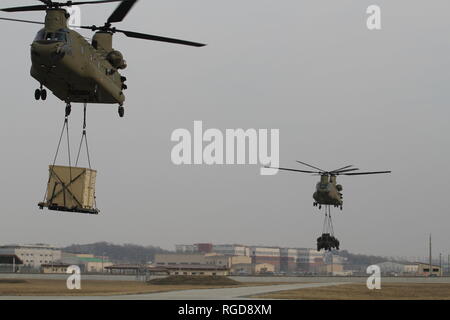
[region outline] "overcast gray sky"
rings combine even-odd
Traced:
[[[35,102],[33,96],[38,83],[29,76],[30,61],[29,46],[39,28],[33,25],[0,22],[3,32],[0,70],[2,77],[2,113],[0,118],[1,174],[0,194],[1,200],[0,243],[28,243],[41,242],[59,245],[106,240],[117,243],[151,244],[173,249],[173,244],[203,242],[257,244],[313,248],[322,228],[323,213],[312,207],[312,197],[317,177],[292,173],[280,173],[276,176],[259,176],[259,166],[174,166],[170,160],[172,130],[179,128],[192,129],[194,120],[202,120],[205,128],[279,128],[281,165],[295,167],[296,158],[331,170],[351,163],[365,170],[394,170],[391,175],[339,178],[344,187],[344,212],[336,212],[334,219],[335,234],[341,242],[341,248],[360,253],[407,256],[426,256],[428,232],[435,238],[435,252],[449,253],[450,247],[448,197],[450,178],[449,124],[450,42],[449,2],[445,0],[421,1],[344,0],[222,1],[200,0],[141,0],[119,28],[209,43],[204,49],[135,40],[116,34],[114,46],[123,52],[129,66],[124,73],[128,80],[126,119],[118,119],[116,106],[93,105],[89,107],[88,131],[94,167],[98,170],[97,197],[101,215],[56,214],[38,209],[36,204],[42,200],[48,172],[63,120],[64,104],[52,95],[46,102]],[[112,5],[83,6],[83,24],[102,24],[116,6]],[[376,3],[382,7],[382,31],[371,32],[366,29],[366,7]],[[81,133],[81,106],[75,104],[71,118],[71,133],[75,148]],[[43,13],[4,14],[0,16],[43,20]],[[1,6],[28,5],[34,1],[3,0]]]

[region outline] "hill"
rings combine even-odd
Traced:
[[[160,253],[168,253],[169,251],[153,246],[143,246],[132,244],[127,244],[119,245],[106,242],[96,242],[98,243],[86,244],[74,244],[62,249],[64,252],[77,253],[86,253],[93,254],[97,256],[106,256],[110,258],[110,260],[116,263],[146,263],[150,261],[154,261],[155,254]]]

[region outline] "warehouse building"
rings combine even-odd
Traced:
[[[225,276],[229,275],[230,271],[226,266],[204,265],[184,265],[169,265],[164,267],[167,271],[169,275],[177,275],[196,276],[194,275],[201,276]]]
[[[35,245],[12,245],[0,246],[0,254],[5,254],[14,255],[18,257],[23,263],[23,268],[39,270],[42,264],[47,264],[61,260],[61,250],[55,247],[47,245],[37,244]]]
[[[273,274],[275,271],[275,267],[273,264],[267,263],[262,263],[254,265],[253,272],[255,274],[263,275],[266,274]]]
[[[281,253],[280,252],[280,248],[276,247],[268,247],[250,246],[250,256],[252,260],[252,264],[256,265],[261,264],[265,264],[265,263],[273,265],[275,270],[274,272],[280,272],[281,262],[280,257]]]
[[[430,270],[430,265],[431,264],[418,262],[411,265],[405,266],[405,271],[407,270],[415,272],[416,277],[417,276],[442,276],[442,269],[440,266],[432,265],[431,268],[431,273]]]
[[[214,253],[209,254],[205,255],[206,263],[208,265],[225,266],[229,269],[231,274],[252,274],[252,262],[250,257],[246,256],[231,256],[220,254]]]

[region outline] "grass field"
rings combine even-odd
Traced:
[[[226,285],[210,282],[210,284],[152,284],[136,281],[122,281],[82,280],[81,285],[81,290],[68,290],[66,284],[66,280],[23,280],[9,279],[7,280],[0,280],[0,300],[2,296],[105,296],[116,295],[139,294],[194,289],[222,288],[233,287],[268,285],[268,283],[236,283],[230,285]],[[269,284],[279,284],[277,283],[269,283]]]
[[[324,300],[450,300],[450,284],[410,283],[387,283],[382,285],[381,290],[368,290],[365,284],[346,284],[314,288],[309,288],[294,290],[276,292],[252,297],[255,298],[285,299]]]

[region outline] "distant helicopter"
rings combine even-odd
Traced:
[[[352,176],[360,175],[383,174],[391,173],[391,171],[360,172],[353,172],[361,169],[351,167],[354,165],[350,165],[330,171],[327,171],[319,168],[300,161],[296,161],[301,164],[317,170],[317,171],[302,170],[286,168],[274,168],[280,170],[320,175],[320,182],[317,183],[316,190],[313,195],[314,201],[312,205],[321,209],[322,205],[338,207],[342,210],[343,206],[343,195],[342,193],[343,189],[342,185],[336,183],[336,177],[341,175]]]
[[[66,117],[70,115],[72,102],[85,104],[89,103],[112,104],[119,104],[119,116],[124,117],[124,109],[123,105],[125,98],[123,91],[127,89],[126,80],[118,71],[126,68],[126,63],[121,52],[113,49],[112,42],[113,34],[118,32],[124,34],[128,37],[172,43],[197,47],[201,47],[205,44],[117,29],[111,25],[122,21],[138,0],[72,1],[62,2],[54,2],[50,0],[38,0],[44,5],[37,5],[0,9],[0,11],[9,12],[46,11],[45,23],[34,21],[4,18],[0,18],[2,20],[46,25],[37,34],[31,46],[31,76],[40,83],[40,88],[35,91],[35,100],[46,100],[47,94],[44,86],[51,90],[55,96],[66,103]],[[70,7],[74,5],[99,4],[112,2],[122,2],[102,26],[78,26],[78,28],[96,31],[91,44],[87,42],[83,36],[68,28],[68,20],[70,16],[63,7]]]

